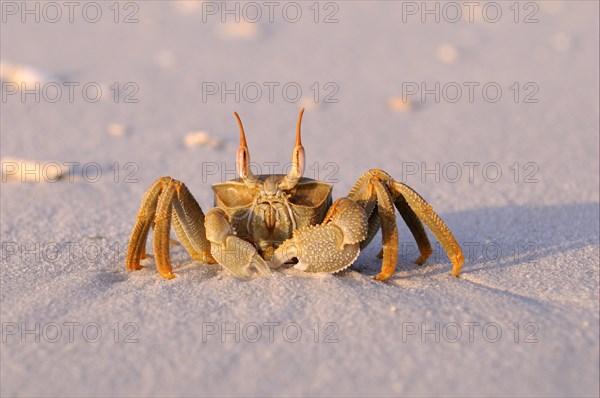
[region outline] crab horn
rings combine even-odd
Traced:
[[[294,188],[303,174],[305,163],[305,154],[301,139],[301,126],[303,114],[305,109],[303,107],[300,112],[297,124],[296,137],[296,141],[292,155],[292,164],[289,172],[280,184],[280,188],[284,190]]]
[[[238,172],[239,177],[242,179],[247,186],[254,186],[257,180],[250,170],[250,159],[249,150],[247,144],[244,130],[242,122],[237,112],[233,112],[237,120],[240,132],[240,143],[239,147],[237,151],[236,161],[236,165]]]

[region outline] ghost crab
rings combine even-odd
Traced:
[[[347,196],[332,202],[332,186],[323,182],[302,177],[305,161],[304,149],[301,140],[302,109],[299,116],[290,172],[286,175],[253,175],[250,169],[250,157],[243,126],[238,114],[234,113],[241,131],[236,163],[239,178],[212,186],[215,196],[215,207],[204,214],[197,202],[183,183],[170,177],[159,178],[148,190],[143,198],[131,236],[126,258],[126,270],[141,270],[140,260],[146,256],[145,247],[150,227],[154,226],[154,255],[159,274],[166,279],[175,278],[170,261],[169,247],[171,224],[180,241],[192,258],[208,263],[218,263],[237,276],[248,277],[257,272],[265,274],[294,259],[298,260],[294,267],[307,272],[337,272],[349,267],[381,228],[383,247],[379,255],[382,260],[381,272],[374,278],[383,282],[395,272],[398,253],[398,235],[394,205],[407,225],[417,243],[420,255],[416,260],[416,264],[424,264],[432,250],[423,222],[439,241],[453,264],[452,275],[458,276],[463,263],[463,255],[459,245],[446,225],[423,198],[408,186],[395,180],[383,170],[371,169],[360,177]]]

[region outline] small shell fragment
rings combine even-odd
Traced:
[[[64,175],[68,174],[68,167],[64,164],[56,162],[44,162],[9,158],[5,158],[1,160],[2,182],[32,182],[36,183],[45,182],[56,182],[61,179]]]
[[[243,20],[239,22],[228,22],[219,24],[217,32],[218,36],[223,39],[232,40],[249,40],[257,38],[259,34],[259,28],[258,23],[247,22]]]
[[[438,47],[437,53],[438,59],[442,62],[447,64],[451,64],[457,61],[459,55],[457,50],[454,46],[447,44]]]
[[[107,130],[108,134],[114,136],[122,136],[126,134],[127,132],[127,127],[121,124],[116,123],[112,123],[108,125]]]
[[[570,49],[571,45],[571,42],[569,36],[568,36],[564,33],[560,32],[553,35],[551,39],[551,44],[554,50],[558,52],[566,52]]]
[[[0,65],[0,80],[7,82],[13,82],[19,84],[25,83],[27,85],[33,85],[37,83],[43,84],[52,80],[51,76],[31,66],[25,65],[20,65],[3,62]]]
[[[407,112],[411,110],[412,108],[412,103],[408,98],[404,99],[402,97],[394,96],[389,99],[388,104],[389,108],[393,111],[398,112]]]
[[[203,146],[208,144],[212,139],[208,133],[204,131],[200,131],[196,132],[191,132],[185,135],[184,140],[186,146],[190,148],[201,145]]]
[[[187,147],[194,147],[200,145],[205,145],[209,142],[210,138],[209,134],[203,131],[199,131],[201,132],[194,132],[186,134],[184,138],[185,143]]]
[[[557,15],[561,13],[563,11],[564,7],[564,2],[560,0],[556,0],[552,1],[541,1],[537,2],[539,6],[542,11],[549,15]]]
[[[178,12],[182,14],[192,14],[200,10],[202,6],[202,1],[192,0],[175,0],[170,2],[174,9]]]
[[[157,65],[163,69],[170,69],[174,67],[175,65],[175,57],[173,53],[171,51],[167,50],[162,50],[158,52],[157,52],[155,56],[155,61]]]

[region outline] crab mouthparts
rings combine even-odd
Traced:
[[[273,231],[275,227],[277,219],[277,210],[271,205],[269,205],[265,208],[264,213],[264,221],[266,226],[269,231]]]

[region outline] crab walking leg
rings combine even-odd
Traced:
[[[176,277],[172,270],[169,251],[171,219],[172,213],[172,204],[175,194],[175,185],[172,179],[164,189],[158,200],[154,224],[154,252],[157,268],[161,276],[167,279],[172,279]]]
[[[360,242],[360,249],[362,250],[370,243],[377,233],[380,227],[380,221],[376,204],[376,195],[373,188],[373,185],[369,183],[370,179],[374,176],[367,172],[360,177],[348,194],[348,198],[361,206],[368,217],[368,231],[366,239]]]
[[[370,216],[368,220],[368,231],[367,238],[361,242],[361,250],[363,250],[372,240],[375,236],[379,230],[381,226],[381,224],[377,208],[375,207]],[[380,258],[384,257],[383,256],[383,250],[383,248],[378,256]]]
[[[201,254],[196,251],[192,245],[184,229],[184,228],[175,208],[177,204],[173,203],[172,214],[172,225],[176,235],[176,237],[193,259],[198,260],[202,260]]]
[[[348,197],[364,208],[366,213],[370,214],[368,223],[368,231],[366,239],[361,242],[361,249],[367,246],[381,227],[382,231],[382,249],[378,257],[383,259],[381,272],[374,278],[381,281],[387,280],[395,271],[398,257],[398,232],[396,224],[396,218],[393,200],[387,188],[380,180],[390,178],[387,174],[368,171],[360,178],[351,190]]]
[[[413,189],[402,183],[391,180],[387,184],[394,195],[398,194],[403,196],[408,204],[415,213],[431,231],[438,240],[444,249],[453,265],[452,275],[458,277],[464,261],[462,250],[452,234],[446,225],[427,202],[417,193]]]
[[[131,271],[134,270],[139,270],[143,268],[140,264],[141,257],[145,257],[145,247],[148,234],[154,218],[158,199],[165,185],[170,181],[170,177],[162,177],[153,183],[146,192],[142,200],[135,224],[132,231],[126,257],[126,269]]]
[[[145,256],[145,247],[150,228],[154,226],[155,237],[154,242],[155,259],[159,273],[165,278],[172,279],[177,276],[172,272],[169,250],[171,221],[179,239],[188,252],[193,258],[211,263],[215,262],[210,253],[210,244],[205,236],[204,223],[204,216],[200,207],[184,184],[169,177],[161,177],[147,191],[142,201],[137,220],[132,232],[126,259],[126,269],[131,270],[138,270],[143,268],[139,263],[141,258]]]
[[[204,224],[205,218],[201,208],[184,183],[176,182],[176,189],[177,198],[173,202],[173,226],[177,236],[192,258],[209,263],[215,263],[215,261],[210,253],[210,243],[206,238],[206,233]]]
[[[376,280],[383,281],[387,280],[395,271],[398,257],[398,233],[394,206],[391,195],[383,184],[379,180],[374,178],[371,183],[373,184],[377,197],[377,209],[380,221],[382,231],[383,249],[383,259],[381,271],[375,278]]]
[[[423,225],[419,218],[408,204],[404,196],[398,195],[395,200],[395,204],[401,216],[411,232],[417,244],[420,254],[420,256],[414,261],[419,265],[423,265],[432,253],[432,247]]]
[[[205,222],[206,234],[207,238],[211,243],[211,247],[210,252],[215,260],[235,275],[243,277],[251,277],[251,266],[254,266],[260,273],[265,274],[270,273],[270,269],[264,260],[258,253],[254,245],[235,236],[235,232],[229,221],[225,212],[221,209],[217,208],[213,208],[207,213]]]
[[[418,217],[410,207],[402,195],[398,195],[394,202],[402,218],[408,227],[417,244],[420,255],[415,261],[416,264],[423,265],[432,253],[432,247],[426,232],[422,223]],[[376,209],[370,219],[370,229],[379,227],[379,220],[377,216],[377,212]],[[383,247],[376,257],[383,258]],[[378,223],[375,225],[371,225],[371,218]],[[366,242],[370,242],[373,236],[369,235],[371,239],[367,238]],[[376,228],[374,233],[378,232]]]

